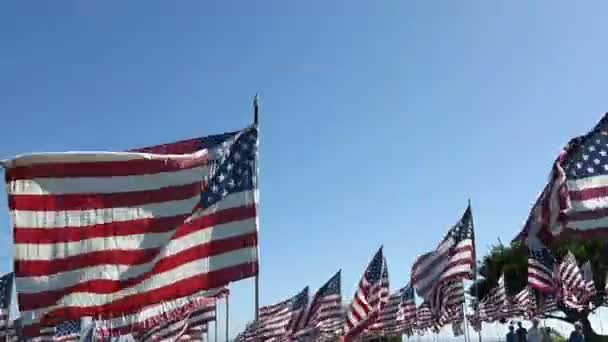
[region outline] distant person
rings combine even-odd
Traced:
[[[513,325],[509,325],[508,330],[509,330],[507,334],[506,335],[506,342],[517,342],[517,340],[516,335],[514,331],[515,329]]]
[[[535,318],[536,319],[532,319],[532,325],[533,325],[527,332],[527,336],[528,342],[542,342],[543,336],[543,332],[541,328],[539,326],[539,320]]]
[[[568,342],[585,342],[585,340],[584,336],[582,332],[582,325],[580,322],[576,322],[574,326],[575,328],[573,332],[570,335]]]
[[[544,332],[542,342],[553,342],[552,332],[550,327],[546,327],[544,330]]]
[[[527,331],[523,326],[522,322],[521,321],[517,323],[518,327],[516,331],[517,341],[518,342],[527,342]]]

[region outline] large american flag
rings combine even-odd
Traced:
[[[5,162],[10,209],[14,224],[16,285],[21,313],[28,331],[35,334],[41,320],[51,321],[84,317],[116,316],[135,311],[149,304],[172,300],[257,274],[257,190],[256,184],[257,128],[253,126],[240,131],[126,152],[78,152],[23,155]]]
[[[189,313],[184,317],[174,320],[170,320],[146,330],[137,331],[132,334],[135,339],[140,342],[167,341],[165,340],[176,341],[183,341],[200,340],[204,331],[207,329],[208,323],[216,320],[216,303],[211,301],[206,305],[198,308]]]
[[[341,335],[344,322],[344,316],[342,308],[341,281],[341,270],[334,275],[316,292],[301,321],[298,334],[302,335],[311,333],[318,338],[322,336],[328,338]]]
[[[354,339],[365,330],[368,326],[374,322],[382,308],[386,303],[390,294],[389,285],[388,270],[381,246],[370,262],[359,283],[357,290],[346,314],[344,327],[345,341],[350,341]]]
[[[435,250],[431,252],[418,257],[412,268],[412,284],[419,296],[425,299],[429,299],[434,291],[445,282],[466,279],[472,279],[475,267],[474,234],[472,215],[470,205],[466,210],[462,217],[454,227],[450,229],[447,235]],[[433,294],[436,296],[441,294]]]
[[[588,236],[593,235],[606,235],[608,231],[606,223],[608,216],[608,113],[599,122],[592,131],[584,135],[572,139],[564,148],[554,162],[548,185],[542,193],[541,198],[540,210],[533,210],[531,215],[540,216],[536,219],[551,230],[551,234],[571,233]]]
[[[13,284],[14,274],[11,272],[0,277],[0,332],[5,332],[10,323],[9,316],[10,318],[10,311],[12,295]]]
[[[296,295],[280,303],[259,308],[258,321],[248,325],[244,332],[237,337],[237,341],[289,341],[292,337],[295,329],[298,325],[308,305],[309,299],[309,288],[307,287]]]
[[[552,293],[556,291],[555,276],[554,278],[555,257],[548,249],[544,248],[538,249],[529,249],[528,264],[528,283],[530,287],[544,293]]]

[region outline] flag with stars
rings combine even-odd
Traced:
[[[530,287],[546,294],[550,294],[556,292],[556,285],[554,271],[556,261],[554,256],[547,248],[540,248],[538,249],[529,249],[528,264],[528,283]]]
[[[21,155],[5,162],[9,203],[14,225],[16,291],[25,334],[30,337],[40,335],[42,328],[62,321],[91,316],[107,319],[129,317],[153,303],[167,303],[226,285],[231,282],[255,276],[258,269],[257,169],[256,164],[258,131],[255,125],[238,131],[123,152],[74,152]],[[160,316],[168,306],[158,306]]]
[[[555,161],[552,168],[549,181],[541,197],[541,209],[530,214],[538,216],[537,220],[550,229],[554,236],[562,233],[587,236],[607,236],[608,232],[606,221],[608,217],[608,116],[607,113],[592,130],[586,134],[572,139],[563,149]]]
[[[14,274],[11,272],[0,277],[0,331],[6,331],[7,327],[11,321],[9,319],[10,315],[10,310],[12,295],[13,282]]]
[[[351,341],[361,334],[369,325],[374,323],[379,313],[387,302],[390,295],[388,273],[382,247],[380,247],[369,264],[360,281],[357,290],[346,314],[344,329],[345,334],[344,341]]]
[[[338,271],[335,275],[330,278],[317,292],[313,298],[301,321],[301,328],[298,329],[297,336],[313,334],[318,338],[321,336],[328,338],[341,335],[343,323],[343,317],[341,287],[341,271]]]
[[[453,228],[451,228],[443,240],[436,249],[417,258],[412,268],[412,284],[419,296],[426,300],[430,299],[434,291],[438,290],[446,282],[456,281],[466,279],[472,279],[474,273],[475,265],[474,233],[472,213],[469,205],[462,217]]]
[[[54,342],[78,342],[80,339],[81,324],[81,320],[68,320],[70,321],[65,321],[56,326],[54,337]]]

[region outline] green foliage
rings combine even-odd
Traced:
[[[500,275],[504,273],[507,292],[511,295],[518,293],[527,285],[527,261],[528,255],[526,246],[520,243],[514,243],[509,246],[499,245],[493,246],[489,254],[482,259],[479,266],[479,273],[481,277],[469,290],[470,294],[475,297],[483,298],[487,295],[491,288],[495,287],[499,279]],[[567,240],[563,239],[556,242],[552,249],[560,259],[569,249],[576,257],[579,262],[591,261],[596,287],[601,292],[605,287],[605,280],[604,276],[608,270],[608,241],[602,240]]]

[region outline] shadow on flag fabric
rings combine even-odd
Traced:
[[[126,152],[77,152],[28,154],[5,161],[8,201],[14,227],[16,289],[25,332],[36,336],[41,325],[85,316],[108,318],[130,313],[152,304],[170,301],[256,275],[258,270],[257,217],[257,157],[258,133],[256,125],[240,131],[189,140]]]

